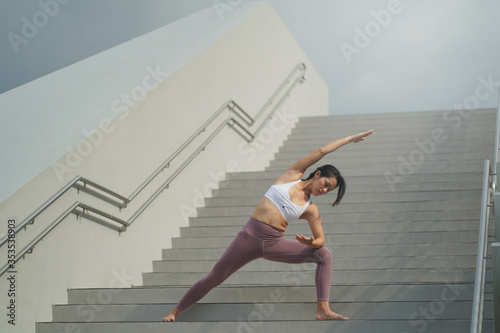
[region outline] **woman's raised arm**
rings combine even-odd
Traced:
[[[332,152],[349,143],[356,143],[364,140],[367,136],[371,134],[374,130],[373,129],[366,132],[359,133],[355,135],[350,136],[331,142],[316,150],[301,158],[289,167],[282,176],[278,179],[276,183],[286,183],[292,181],[298,180],[302,177],[304,173],[309,167],[317,162],[326,155]]]

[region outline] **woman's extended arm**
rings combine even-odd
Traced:
[[[306,169],[317,162],[326,155],[332,152],[349,143],[356,143],[364,140],[368,136],[375,130],[371,130],[343,138],[329,143],[305,156],[300,159],[289,167],[283,175],[278,179],[277,183],[286,182],[292,181],[300,179],[306,170]]]

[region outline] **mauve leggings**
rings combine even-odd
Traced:
[[[317,262],[315,281],[317,290],[317,301],[328,301],[329,297],[332,269],[332,260],[330,251],[324,247],[318,248],[312,248],[295,241],[284,238],[284,232],[251,217],[214,266],[209,274],[194,284],[177,304],[177,308],[184,310],[202,298],[212,289],[220,284],[240,268],[251,261],[260,258],[264,258],[268,260],[293,264],[311,262]]]

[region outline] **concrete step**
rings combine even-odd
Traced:
[[[338,258],[334,256],[332,260],[334,270],[340,269],[344,270],[363,269],[389,269],[394,267],[403,268],[426,268],[430,269],[447,268],[460,268],[475,269],[477,256],[470,256],[432,256],[412,257],[362,258]],[[210,271],[218,260],[195,260],[191,261],[169,260],[167,261],[153,261],[153,272],[157,273],[162,272],[197,272],[206,273]],[[258,259],[244,266],[240,271],[290,271],[290,264],[274,262],[262,259]],[[303,269],[315,270],[317,265],[307,265]]]
[[[388,302],[395,301],[424,302],[440,297],[457,301],[471,301],[473,296],[474,285],[450,281],[445,283],[431,284],[378,284],[336,285],[331,290],[330,299],[337,303],[360,302]],[[103,289],[99,288],[89,289],[68,289],[68,305],[118,304],[152,304],[177,303],[190,287],[182,287],[168,286],[164,287],[148,286],[138,286],[140,287]],[[316,302],[316,286],[230,286],[222,284],[211,291],[198,302],[202,304],[211,303],[225,303],[231,300],[231,303],[268,302],[273,293],[282,295],[278,303],[311,302]],[[486,300],[491,300],[491,295],[486,295]],[[487,285],[486,289],[491,291],[491,285]]]
[[[372,136],[400,137],[417,136],[425,134],[430,139],[445,140],[449,137],[466,135],[472,132],[476,132],[481,129],[490,132],[494,132],[494,126],[488,123],[488,119],[476,119],[459,128],[454,129],[451,127],[441,127],[437,125],[437,122],[427,121],[420,123],[416,126],[406,121],[400,121],[396,120],[389,123],[371,122],[359,123],[355,124],[347,122],[321,123],[313,122],[297,123],[293,129],[291,134],[300,133],[304,133],[315,134],[319,137],[334,138],[339,137],[343,137],[372,129],[376,130]],[[406,130],[411,133],[405,133]],[[495,118],[492,122],[495,123]]]
[[[416,185],[431,185],[435,183],[439,185],[462,183],[469,186],[469,183],[473,183],[480,188],[482,183],[482,176],[483,170],[476,170],[471,172],[452,172],[444,174],[440,173],[435,173],[419,174],[415,173],[411,174],[401,174],[404,178],[405,183]],[[219,189],[234,188],[239,188],[243,194],[247,188],[262,187],[266,188],[274,183],[283,173],[283,171],[277,170],[264,171],[266,172],[252,173],[229,174],[225,180],[219,183]],[[368,186],[376,185],[380,187],[387,186],[386,172],[379,175],[367,175],[363,173],[355,175],[353,174],[344,176],[348,185],[358,185],[362,184]],[[305,172],[302,178],[306,178],[318,165],[314,165]],[[349,174],[349,170],[341,170],[342,174]],[[399,175],[399,171],[395,170],[394,174]]]
[[[338,168],[344,174],[349,174],[350,177],[355,177],[372,176],[361,172],[356,173],[352,172],[346,173],[347,169],[352,168],[358,170],[363,169],[372,172],[384,166],[388,168],[393,167],[405,166],[409,165],[417,169],[422,169],[454,165],[462,166],[465,170],[454,169],[450,172],[482,172],[476,170],[470,171],[466,169],[477,164],[483,164],[485,159],[489,159],[491,161],[493,157],[492,153],[488,153],[475,150],[472,154],[479,157],[471,156],[466,158],[469,154],[460,149],[458,153],[463,154],[463,158],[459,159],[445,158],[457,154],[455,153],[437,152],[433,154],[425,154],[420,151],[414,149],[398,151],[394,150],[389,154],[376,154],[372,156],[366,151],[358,151],[356,156],[341,156],[337,153],[334,158],[328,155],[309,168],[305,173],[306,175],[313,171],[318,167],[327,164],[331,164]],[[313,151],[313,149],[301,152],[283,153],[283,157],[279,155],[276,156],[273,162],[269,163],[269,167],[275,164],[280,164],[287,167],[302,157]],[[440,171],[433,172],[431,168],[430,171],[426,171],[427,174],[439,174]],[[265,170],[265,172],[270,172],[276,170]],[[383,175],[386,173],[379,173]]]
[[[453,161],[457,161],[470,163],[474,163],[478,160],[484,161],[486,159],[491,159],[491,150],[475,150],[467,154],[459,153],[443,153],[423,154],[418,152],[418,150],[410,150],[408,153],[404,154],[399,153],[396,151],[382,155],[378,154],[360,156],[351,152],[350,153],[354,156],[343,156],[342,159],[345,159],[352,165],[359,163],[368,159],[370,160],[370,165],[384,164],[389,165],[394,163],[399,164],[402,158],[410,159],[410,154],[412,159],[418,161],[422,160],[426,163],[437,162],[445,162],[449,163]],[[282,165],[289,166],[306,154],[306,152],[288,152],[276,154],[274,159],[269,165]]]
[[[484,132],[484,130],[478,129],[477,132],[462,136],[450,137],[442,141],[432,141],[429,135],[421,134],[416,136],[400,137],[396,134],[391,132],[392,138],[388,136],[384,137],[378,137],[375,133],[362,143],[352,143],[345,147],[340,148],[335,154],[349,150],[351,153],[359,151],[371,151],[371,154],[385,150],[404,151],[420,150],[426,154],[431,155],[435,153],[442,152],[461,146],[464,151],[468,152],[472,152],[474,147],[482,147],[482,150],[486,150],[485,147],[494,146],[494,131],[489,134]],[[319,136],[315,133],[316,129],[311,129],[311,134],[304,133],[300,134],[293,133],[288,136],[286,143],[283,144],[283,148],[288,147],[300,147],[300,149],[308,148],[314,150],[332,141],[342,138],[341,135],[335,138],[330,135]],[[399,137],[395,141],[394,137]]]
[[[385,175],[389,172],[395,175],[401,174],[404,176],[407,174],[435,174],[459,172],[478,172],[484,169],[484,160],[479,160],[473,164],[465,164],[448,162],[416,165],[397,163],[390,165],[373,165],[369,167],[363,166],[366,163],[360,164],[352,168],[348,163],[337,163],[333,165],[338,168],[341,173],[348,176],[352,174],[361,174],[374,176],[381,175]],[[287,168],[270,166],[265,170],[280,170],[285,171]],[[409,170],[402,173],[398,171],[401,165],[403,165],[402,170]],[[369,159],[365,162],[369,164]]]
[[[406,221],[384,222],[353,222],[341,223],[339,222],[324,224],[323,229],[326,234],[335,234],[368,233],[383,233],[390,230],[396,234],[406,232],[430,232],[434,231],[438,232],[447,231],[473,231],[478,232],[479,225],[477,220],[466,220],[462,221],[432,221],[426,221],[410,222]],[[235,236],[241,228],[241,226],[217,226],[197,227],[191,226],[189,227],[181,227],[180,237],[212,237]],[[287,228],[285,234],[287,235],[304,234],[310,232],[310,227],[306,222],[299,224],[290,224]],[[491,232],[495,229],[491,224]]]
[[[330,196],[330,203],[317,203],[318,207],[325,209],[330,209],[338,214],[354,212],[359,213],[368,213],[389,212],[393,213],[404,212],[414,213],[436,211],[447,211],[455,209],[463,209],[467,210],[480,209],[480,203],[475,200],[472,202],[468,200],[440,201],[397,202],[393,203],[380,202],[372,203],[344,203],[335,207],[330,207],[332,202],[335,200],[335,196]],[[203,217],[234,216],[251,216],[255,210],[256,202],[249,202],[247,206],[209,207],[202,207],[197,209],[197,217]]]
[[[386,115],[378,114],[374,117],[368,114],[362,115],[344,115],[328,116],[306,117],[301,117],[299,122],[297,122],[295,128],[309,127],[328,128],[332,129],[332,125],[338,127],[334,131],[358,129],[358,131],[360,126],[368,128],[372,125],[377,126],[377,128],[392,128],[396,129],[407,128],[419,129],[420,128],[429,128],[436,129],[440,128],[445,131],[451,130],[455,127],[455,131],[463,131],[478,124],[482,124],[486,126],[492,122],[494,123],[496,115],[496,110],[492,110],[481,114],[476,113],[467,118],[462,118],[460,124],[456,123],[452,124],[444,119],[446,115],[446,111],[433,115],[424,113],[417,115],[412,113],[408,116],[401,113],[387,114]]]
[[[487,154],[493,146],[492,141],[485,145],[478,145],[467,142],[451,142],[445,145],[436,145],[435,149],[431,154],[432,148],[422,149],[413,142],[401,143],[394,142],[390,144],[382,143],[373,143],[363,142],[363,143],[353,144],[341,148],[332,155],[327,157],[331,158],[335,157],[337,159],[350,157],[353,158],[361,158],[361,156],[374,156],[379,155],[383,152],[387,151],[391,155],[397,155],[402,154],[403,156],[408,155],[414,150],[420,150],[429,155],[440,153],[445,153],[450,154],[463,152],[468,154],[478,150]],[[299,140],[292,142],[288,142],[279,149],[277,153],[300,153],[302,156],[315,150],[327,144],[328,140],[322,139],[313,141]]]
[[[400,113],[386,114],[377,114],[375,118],[371,114],[359,115],[341,115],[329,116],[301,117],[294,128],[317,126],[330,128],[338,124],[341,129],[353,127],[366,126],[371,124],[375,124],[380,127],[400,129],[401,127],[405,127],[416,129],[428,127],[435,128],[441,128],[444,130],[450,130],[452,127],[450,123],[446,121],[446,116],[449,111],[440,111],[433,114],[429,112],[416,113],[412,112],[407,114]],[[456,126],[455,132],[466,129],[477,124],[482,124],[486,125],[490,122],[496,120],[496,110],[492,109],[485,112],[475,112],[466,118],[462,118],[461,126]]]
[[[462,124],[465,124],[483,119],[490,121],[495,119],[496,109],[490,109],[468,110],[461,114],[457,111],[444,110],[430,111],[406,112],[385,113],[375,114],[366,114],[325,116],[317,116],[301,117],[297,125],[319,124],[330,125],[329,122],[334,123],[345,123],[344,125],[360,123],[371,123],[376,120],[382,124],[391,124],[399,120],[413,125],[414,123],[423,124],[427,122],[436,125],[436,120],[440,125],[440,122],[448,122],[448,116],[462,116]]]
[[[334,270],[332,277],[332,285],[347,284],[390,283],[440,283],[444,281],[453,281],[465,283],[473,283],[475,276],[475,269],[424,269],[417,268],[413,269],[391,269],[369,270],[358,269],[354,270]],[[290,286],[307,285],[314,285],[315,277],[315,271],[301,270],[301,267],[307,268],[308,264],[301,264],[299,265],[290,265],[295,267],[296,271],[280,272],[273,271],[261,272],[255,272],[237,271],[222,283],[228,285],[286,285]],[[143,286],[190,286],[198,281],[208,274],[195,272],[185,273],[180,272],[168,273],[159,273],[152,272],[148,273],[143,273]],[[488,280],[491,280],[491,274],[488,272]]]
[[[455,125],[457,131],[466,129],[477,124],[482,124],[487,125],[488,122],[495,121],[495,115],[496,111],[492,111],[481,114],[477,113],[467,118],[463,118],[459,126],[455,123],[451,124],[444,119],[446,111],[434,115],[426,114],[406,116],[400,114],[383,115],[379,114],[371,118],[369,114],[352,116],[346,115],[307,117],[301,117],[299,122],[297,122],[295,128],[316,126],[320,128],[328,128],[332,129],[332,126],[337,126],[336,131],[341,130],[349,130],[353,128],[357,129],[360,126],[369,127],[369,125],[377,125],[377,128],[391,128],[400,129],[401,127],[418,129],[421,128],[441,128],[446,131],[454,128],[450,125]]]
[[[403,155],[401,154],[393,155],[377,155],[369,158],[370,163],[370,167],[374,166],[378,167],[381,165],[389,166],[394,165],[398,165],[401,163],[401,159],[405,159],[406,161],[410,161],[410,154]],[[444,154],[422,155],[415,153],[415,155],[411,157],[413,161],[418,161],[418,163],[430,163],[435,162],[452,164],[459,159],[453,156],[457,154]],[[287,168],[298,160],[304,155],[297,153],[292,154],[286,153],[287,154],[277,155],[273,161],[268,166],[276,167],[278,166]],[[468,164],[475,164],[479,161],[483,161],[487,159],[492,160],[491,156],[491,152],[483,153],[479,151],[475,151],[474,153],[468,154],[463,159],[459,160],[461,165]],[[348,157],[346,163],[342,164],[343,168],[355,166],[360,163],[364,163],[369,156],[363,156],[363,159],[359,160]]]
[[[474,134],[460,135],[449,137],[444,140],[435,141],[428,135],[421,134],[416,137],[410,136],[401,138],[396,134],[391,131],[387,133],[387,136],[377,137],[377,133],[372,134],[365,142],[359,143],[352,143],[347,146],[340,148],[335,154],[348,150],[353,151],[365,150],[368,151],[372,148],[378,151],[390,150],[415,149],[420,149],[425,152],[431,150],[439,151],[462,146],[463,151],[472,151],[472,147],[477,147],[494,145],[494,130],[489,134],[484,135],[485,129],[478,129]],[[282,147],[299,147],[303,148],[308,147],[314,149],[313,145],[318,148],[330,142],[342,138],[342,136],[337,134],[333,135],[326,134],[322,136],[315,134],[317,129],[311,127],[310,134],[302,133],[298,135],[293,132],[289,135]],[[391,139],[390,135],[393,135]]]
[[[344,116],[301,118],[296,124],[295,129],[299,130],[305,128],[330,129],[330,134],[341,132],[355,133],[373,128],[379,132],[391,130],[398,130],[407,129],[422,130],[426,129],[457,132],[465,132],[472,128],[479,126],[484,126],[490,129],[492,128],[491,124],[495,122],[495,111],[481,114],[476,114],[469,117],[467,119],[463,118],[459,121],[450,122],[445,120],[445,111],[440,114],[405,117],[399,115],[387,116],[377,115],[377,117],[371,117],[368,115],[357,115],[357,117],[349,117],[341,118]]]
[[[235,188],[240,189],[240,195],[245,195],[247,190],[258,189],[263,192],[278,179],[283,173],[279,171],[268,171],[257,174],[243,174],[238,177],[234,176],[230,176],[225,180],[221,181],[218,185],[218,190],[230,189]],[[432,174],[418,175],[420,174],[405,175],[405,183],[415,185],[431,185],[435,183],[442,186],[448,184],[465,183],[467,190],[472,183],[477,187],[481,188],[482,180],[482,172],[477,171],[470,173],[464,173],[460,172],[445,174]],[[382,188],[387,185],[387,178],[383,175],[374,176],[358,175],[350,175],[344,177],[348,186],[355,185],[378,186]],[[314,172],[315,168],[310,168],[303,174],[302,178],[305,179],[310,173]]]
[[[195,304],[180,315],[177,320],[184,322],[194,322],[205,321],[210,322],[237,321],[248,316],[253,312],[258,311],[266,315],[266,321],[306,321],[313,320],[316,312],[316,302],[301,302],[299,303],[249,303]],[[86,314],[82,316],[82,307],[78,305],[57,305],[53,307],[53,322],[77,322],[88,319],[94,322],[152,322],[160,320],[177,304],[173,303],[166,303],[164,304],[140,304],[102,305],[101,311]],[[331,307],[334,312],[340,313],[354,320],[405,320],[411,314],[420,308],[428,307],[428,302],[398,302],[331,303]],[[462,318],[468,318],[472,310],[472,301],[454,301],[447,303],[440,315],[440,320]],[[485,318],[492,319],[492,303],[487,302],[485,312]]]
[[[421,137],[438,142],[445,142],[450,139],[465,136],[482,131],[486,133],[494,133],[494,127],[484,121],[476,121],[468,124],[460,129],[454,130],[450,127],[446,128],[439,128],[434,124],[427,122],[416,127],[411,124],[401,122],[384,125],[385,124],[357,124],[353,126],[348,124],[299,124],[293,128],[291,135],[300,134],[315,135],[316,138],[320,137],[330,139],[331,141],[371,129],[375,130],[371,137],[386,138],[396,137],[406,139],[414,137]]]
[[[347,187],[346,198],[352,194],[356,194],[361,193],[374,196],[372,193],[383,194],[387,193],[406,194],[410,194],[418,192],[437,192],[442,193],[446,191],[453,191],[453,192],[474,190],[481,191],[481,183],[473,181],[464,180],[462,183],[458,182],[438,182],[420,183],[412,181],[414,176],[406,177],[396,181],[391,178],[389,183],[384,177],[373,177],[378,179],[380,184],[368,184],[353,183],[353,178],[346,178]],[[267,182],[264,186],[243,188],[230,186],[212,191],[212,197],[226,197],[263,196],[268,188],[274,181]],[[336,192],[332,192],[334,196]],[[326,197],[331,197],[331,194]],[[314,197],[314,202],[317,197]],[[259,184],[254,185],[258,186]]]
[[[443,232],[433,231],[431,232],[419,232],[395,234],[391,232],[381,233],[364,233],[344,234],[340,235],[334,234],[325,234],[327,245],[333,244],[338,245],[360,244],[361,245],[374,245],[415,244],[453,243],[460,242],[466,243],[478,241],[478,231],[454,231],[456,232],[447,231]],[[228,236],[226,237],[198,237],[192,238],[184,237],[172,239],[172,248],[214,248],[227,247],[233,240],[235,236]],[[294,240],[294,235],[288,233],[285,238]],[[311,234],[310,230],[306,235]]]
[[[417,174],[407,178],[417,183],[426,182],[457,182],[457,177],[461,177],[460,181],[467,180],[482,183],[482,176],[483,170],[470,172],[458,172],[446,175],[436,174],[419,175]],[[223,188],[235,181],[264,181],[269,184],[273,184],[275,180],[281,176],[283,172],[275,171],[259,171],[257,172],[235,172],[226,174],[226,180],[220,182],[219,187]],[[381,184],[385,183],[385,177],[374,177],[365,175],[362,173],[350,176],[349,181],[356,183]],[[316,166],[322,165],[322,163],[317,163],[306,170],[305,175],[307,175],[315,170]],[[325,161],[329,161],[326,158]]]
[[[422,175],[416,174],[408,175],[404,175],[404,184],[411,184],[413,189],[419,190],[419,186],[430,188],[435,191],[439,191],[439,186],[454,186],[458,183],[464,185],[464,190],[481,188],[482,181],[482,172],[466,173],[460,173],[439,174],[428,174]],[[243,179],[239,180],[234,178],[220,182],[218,190],[231,189],[235,188],[240,191],[240,195],[244,195],[248,191],[256,188],[260,191],[264,191],[276,181],[284,172],[279,171],[269,171],[276,173],[276,178],[265,178],[261,173],[261,179]],[[382,190],[388,186],[388,180],[385,175],[374,175],[362,177],[350,176],[344,177],[348,186],[357,186],[362,185],[374,187],[378,187]],[[309,174],[309,171],[314,172],[314,168],[305,172],[302,178],[306,178]],[[458,182],[457,178],[462,180]],[[443,179],[439,179],[440,175]]]
[[[359,133],[371,129],[375,130],[370,138],[394,139],[395,137],[405,139],[419,138],[433,140],[440,143],[457,138],[470,136],[480,132],[491,134],[495,131],[494,126],[489,125],[487,120],[476,120],[469,123],[461,128],[454,129],[450,127],[442,128],[431,122],[426,122],[415,126],[411,124],[403,122],[396,122],[388,124],[377,124],[373,123],[357,124],[342,123],[328,124],[328,122],[323,124],[313,123],[307,124],[297,123],[292,130],[290,135],[296,135],[300,134],[318,138],[326,138],[332,141],[336,139]],[[494,118],[493,123],[497,122]]]
[[[98,323],[80,322],[71,327],[77,328],[79,333],[129,333],[136,332],[163,333],[168,329],[168,333],[183,333],[192,332],[215,333],[244,332],[267,333],[283,332],[294,333],[315,332],[320,333],[324,332],[349,333],[382,332],[409,332],[416,329],[420,329],[432,333],[444,332],[465,333],[470,332],[470,320],[457,319],[449,320],[434,319],[430,320],[423,319],[412,321],[406,320],[356,320],[331,322],[327,321],[268,321],[264,314],[257,312],[252,312],[246,317],[240,317],[239,321],[225,322],[173,322],[168,323],[162,322],[136,322],[124,323],[120,322]],[[69,323],[37,323],[36,333],[58,333],[67,331]],[[493,331],[493,320],[485,319],[482,330]]]
[[[360,204],[373,203],[380,203],[413,202],[417,204],[422,201],[446,201],[461,200],[480,201],[481,195],[481,190],[475,190],[451,191],[426,191],[399,193],[380,193],[376,195],[369,193],[350,193],[344,196],[342,203],[356,203]],[[245,206],[253,203],[257,204],[267,189],[263,187],[262,191],[255,195],[251,195],[227,197],[223,197],[219,196],[205,199],[205,207],[220,207]],[[331,204],[331,197],[335,195],[335,191],[327,195],[323,196],[313,197],[315,204]]]
[[[435,163],[439,165],[456,163],[461,165],[474,164],[478,162],[483,163],[485,159],[493,160],[493,145],[489,151],[483,151],[476,149],[470,152],[464,152],[463,149],[437,151],[431,154],[425,153],[420,150],[413,148],[394,150],[387,154],[374,153],[370,150],[358,151],[349,150],[349,154],[344,155],[335,153],[335,159],[331,158],[334,156],[328,156],[320,160],[316,165],[332,164],[341,170],[340,168],[354,167],[358,164],[357,168],[371,169],[385,165],[387,166],[411,163],[414,166],[420,166],[427,165],[431,166]],[[286,152],[276,154],[274,160],[268,164],[273,165],[278,164],[288,166],[310,153],[319,147],[315,146],[300,151],[296,149]],[[463,153],[463,158],[459,159],[452,156]],[[363,175],[363,173],[353,174],[354,175]]]
[[[370,137],[370,140],[383,140],[392,141],[396,138],[407,141],[412,141],[416,139],[434,141],[439,144],[459,138],[468,138],[477,136],[478,133],[491,134],[494,138],[495,128],[486,121],[475,122],[469,124],[460,131],[449,128],[438,129],[430,124],[420,127],[414,127],[408,124],[398,127],[393,124],[386,126],[378,126]],[[363,126],[349,126],[345,128],[341,128],[337,126],[333,127],[328,127],[324,125],[313,125],[306,126],[295,126],[288,137],[303,136],[307,136],[315,139],[320,138],[327,138],[332,140],[365,131],[367,127]]]
[[[333,256],[338,258],[345,257],[349,258],[368,257],[402,257],[407,256],[411,257],[420,256],[462,256],[460,255],[472,256],[477,255],[477,244],[473,243],[440,243],[436,244],[413,244],[409,245],[405,244],[388,245],[371,245],[369,246],[356,244],[346,245],[327,244],[327,248],[332,252]],[[221,248],[203,249],[163,249],[162,254],[162,260],[218,260],[226,248],[221,246]]]
[[[433,140],[440,143],[455,138],[484,137],[477,134],[483,133],[494,136],[495,130],[487,121],[478,121],[469,124],[463,131],[453,131],[451,128],[438,130],[432,124],[422,127],[410,127],[412,126],[397,127],[392,124],[389,126],[380,126],[376,128],[374,133],[369,140],[386,140],[391,141],[396,137],[399,139],[411,141],[417,139]],[[307,136],[313,138],[321,137],[326,138],[340,137],[355,134],[365,129],[358,126],[352,126],[348,128],[342,128],[336,127],[334,131],[329,127],[322,125],[306,125],[297,124],[288,137],[303,136]]]
[[[495,128],[486,122],[479,122],[471,123],[466,127],[454,131],[450,128],[446,128],[438,129],[430,124],[420,127],[415,127],[407,124],[399,127],[392,124],[385,126],[373,127],[375,131],[370,137],[370,141],[378,140],[393,141],[397,138],[403,141],[410,141],[420,140],[433,141],[437,144],[445,144],[450,141],[457,139],[464,139],[477,137],[483,139],[485,135],[481,137],[477,134],[489,134],[494,137]],[[309,137],[313,139],[325,138],[332,141],[336,139],[355,134],[365,130],[368,127],[362,126],[350,126],[343,128],[336,126],[332,128],[324,125],[314,125],[305,126],[298,124],[292,131],[287,138],[300,137]]]
[[[320,206],[320,212],[323,224],[340,222],[345,223],[350,221],[355,222],[373,222],[396,221],[428,221],[451,220],[464,220],[479,219],[480,214],[480,210],[468,210],[456,209],[448,211],[393,212],[345,213],[335,213],[335,207],[328,207],[326,211]],[[243,226],[248,220],[251,214],[235,216],[197,217],[188,219],[191,226]],[[294,223],[308,223],[299,219],[299,222],[294,221]]]

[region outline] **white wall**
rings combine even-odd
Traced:
[[[264,5],[253,9],[247,18],[166,79],[147,95],[136,107],[116,117],[100,129],[102,140],[95,133],[55,163],[68,166],[68,160],[82,154],[86,146],[91,151],[59,178],[52,165],[0,204],[0,221],[15,218],[18,223],[76,175],[81,175],[126,196],[131,194],[181,143],[228,99],[233,98],[251,115],[255,115],[292,69],[300,62],[307,64],[307,80],[297,87],[260,138],[248,146],[231,128],[226,128],[123,234],[86,219],[78,220],[73,214],[67,218],[36,247],[33,253],[17,263],[16,289],[18,306],[15,327],[7,325],[4,313],[0,326],[2,331],[8,326],[9,332],[34,332],[36,322],[51,321],[52,304],[66,304],[68,288],[125,287],[142,284],[141,273],[152,271],[152,261],[161,259],[161,249],[171,247],[171,238],[179,236],[179,227],[188,224],[187,213],[199,204],[199,193],[205,194],[217,184],[213,178],[236,166],[241,170],[263,170],[295,123],[297,116],[328,114],[327,88],[319,75],[270,5]],[[127,220],[183,160],[173,164],[126,208],[122,211],[91,196],[72,189],[37,219],[36,223],[18,235],[16,245],[19,250],[76,200],[84,202]],[[8,281],[3,276],[0,280],[0,304],[6,313]],[[92,99],[94,95],[82,93],[81,99]],[[5,246],[1,252],[2,264],[6,261]],[[161,59],[149,59],[152,68]],[[6,233],[6,226],[2,223],[2,233]],[[61,105],[65,102],[61,95]],[[95,63],[95,58],[88,65]]]

